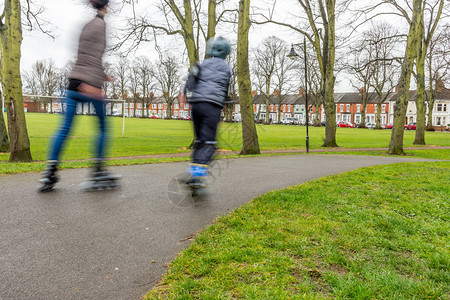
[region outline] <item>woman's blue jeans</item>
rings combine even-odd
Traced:
[[[105,102],[101,100],[97,100],[72,90],[68,90],[65,100],[66,105],[66,109],[61,127],[58,131],[53,143],[50,153],[49,160],[58,161],[66,139],[70,132],[73,122],[74,116],[76,113],[77,104],[80,103],[89,102],[93,104],[97,116],[99,120],[99,126],[100,132],[97,138],[96,151],[96,158],[101,159],[104,157],[105,147],[107,136],[107,128],[105,118]]]

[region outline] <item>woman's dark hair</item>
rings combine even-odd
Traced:
[[[97,9],[101,9],[105,7],[107,5],[108,5],[109,0],[89,0],[90,4],[95,8]]]

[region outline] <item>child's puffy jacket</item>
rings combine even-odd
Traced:
[[[202,63],[196,65],[190,73],[185,89],[185,93],[188,103],[203,102],[208,102],[223,106],[228,96],[228,91],[231,74],[230,68],[224,59],[213,57],[204,60]]]

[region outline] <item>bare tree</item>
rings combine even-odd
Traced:
[[[220,13],[217,13],[218,7],[222,9],[224,0],[208,0],[208,6],[206,10],[203,9],[201,0],[185,0],[181,1],[171,0],[161,0],[158,9],[160,14],[165,17],[165,22],[156,22],[147,16],[152,15],[145,11],[145,15],[138,15],[136,7],[138,4],[138,0],[128,0],[124,2],[131,6],[134,12],[133,17],[128,19],[128,24],[124,31],[119,43],[114,47],[117,49],[125,46],[126,43],[131,42],[131,48],[136,48],[143,42],[151,41],[157,34],[178,35],[182,37],[184,41],[189,61],[191,68],[199,59],[199,48],[202,42],[206,41],[215,35],[215,29],[217,25],[225,16],[229,10],[221,9]],[[204,15],[206,15],[206,20],[202,20]]]
[[[394,108],[394,124],[391,135],[391,139],[388,153],[394,155],[400,155],[404,154],[403,147],[404,123],[409,97],[410,82],[415,60],[417,56],[417,50],[421,42],[421,23],[423,12],[423,8],[424,0],[413,0],[411,17],[406,10],[395,0],[385,1],[385,2],[391,5],[408,20],[409,30],[404,56],[401,66],[400,76],[398,86],[398,93],[399,95],[396,100]]]
[[[40,92],[40,88],[39,83],[36,76],[35,77],[32,71],[27,71],[23,73],[22,77],[23,85],[24,90],[31,95],[34,95],[33,100],[33,110],[36,111],[36,110],[40,111],[41,106],[38,97],[36,97]]]
[[[241,109],[242,123],[243,147],[240,153],[244,155],[253,154],[259,154],[260,152],[258,137],[254,120],[253,111],[253,107],[251,91],[251,86],[249,65],[248,52],[248,35],[251,24],[250,17],[250,0],[239,0],[238,42],[237,51],[237,74]]]
[[[450,77],[450,25],[448,25],[432,37],[429,47],[426,64],[427,64],[428,80],[428,91],[426,95],[428,105],[427,126],[427,130],[434,130],[432,123],[432,117],[433,109],[436,98],[436,94],[439,87],[444,81],[446,77]]]
[[[123,55],[119,60],[114,63],[113,68],[113,73],[114,81],[117,86],[118,91],[120,99],[125,100],[127,100],[127,88],[129,80],[128,64],[130,63]],[[122,103],[122,117],[125,113],[125,103]],[[128,106],[129,108],[129,104],[128,102]]]
[[[305,13],[307,24],[295,25],[278,21],[273,19],[273,12],[269,13],[269,17],[261,14],[262,20],[257,22],[258,24],[273,23],[289,28],[305,36],[308,40],[315,50],[321,76],[321,90],[326,117],[326,132],[323,147],[337,147],[336,138],[336,125],[335,127],[336,113],[334,99],[335,72],[336,34],[335,26],[336,22],[336,17],[341,11],[336,9],[336,0],[320,0],[316,1],[304,0],[298,0],[299,5]],[[350,1],[343,1],[341,7],[345,9]],[[278,1],[273,0],[273,8]]]
[[[366,118],[366,110],[368,102],[372,95],[370,91],[370,84],[372,80],[374,70],[371,66],[371,62],[373,61],[373,54],[371,45],[367,42],[363,34],[362,40],[358,42],[355,46],[350,46],[350,52],[354,54],[350,61],[346,64],[349,73],[355,77],[357,84],[352,81],[352,86],[357,89],[361,97],[362,104],[361,117],[361,122],[359,126],[365,128]]]
[[[32,161],[30,149],[30,143],[27,130],[23,101],[21,76],[20,69],[22,34],[22,9],[20,0],[4,0],[3,10],[0,16],[0,38],[1,60],[1,78],[8,120],[8,130],[10,141],[10,153],[9,162],[23,161]],[[24,10],[26,23],[30,25],[36,24],[40,26],[38,17],[40,11],[31,11],[32,0],[26,0],[27,5]]]
[[[265,103],[266,111],[268,113],[269,101],[270,96],[273,78],[276,73],[277,64],[276,59],[280,54],[280,52],[286,53],[286,43],[280,39],[274,36],[272,36],[263,40],[259,47],[255,50],[254,54],[256,66],[255,65],[256,70],[260,76],[264,80],[261,82],[264,89]],[[269,122],[269,115],[270,114],[266,113],[265,119],[265,123],[268,124]]]
[[[164,100],[167,105],[166,114],[166,118],[169,119],[172,117],[172,106],[179,93],[181,85],[180,64],[174,56],[168,56],[162,59],[157,63],[156,67],[152,72],[153,76],[158,83],[158,87],[162,94]]]
[[[56,67],[54,61],[50,59],[46,60],[39,60],[34,63],[32,67],[32,75],[37,78],[41,95],[46,96],[54,96],[57,91],[60,84],[60,76],[59,71]],[[49,112],[53,113],[53,98],[47,98],[46,103],[49,104]]]
[[[10,147],[7,130],[6,127],[4,118],[3,105],[0,105],[1,112],[0,115],[0,152],[8,152],[10,151]],[[2,97],[2,92],[0,90],[0,102]]]
[[[416,66],[417,96],[416,100],[417,116],[415,136],[414,145],[425,145],[425,117],[426,113],[425,92],[426,87],[425,80],[425,62],[428,49],[441,17],[444,6],[444,0],[425,0],[423,2],[422,13],[418,35],[420,39],[416,55]]]
[[[237,60],[236,53],[235,49],[233,49],[227,59],[227,61],[230,67],[231,74],[228,94],[229,98],[225,105],[225,120],[229,122],[231,122],[233,117],[232,113],[233,111],[233,107],[236,102],[238,96],[237,77]]]
[[[294,80],[295,73],[293,71],[298,67],[295,61],[287,57],[289,50],[286,44],[277,54],[275,58],[276,64],[275,72],[274,77],[274,82],[275,88],[278,92],[277,96],[278,108],[278,114],[277,119],[280,123],[281,115],[281,107],[283,99],[283,95],[285,95],[292,91],[292,83]],[[269,109],[267,106],[267,114],[269,114]]]
[[[129,72],[130,76],[128,88],[131,94],[131,96],[133,100],[133,113],[132,117],[136,117],[136,115],[137,101],[140,96],[139,90],[139,86],[140,78],[139,69],[138,65],[136,61],[133,61],[132,65],[129,68]],[[130,107],[128,104],[128,108]]]
[[[150,94],[153,86],[152,81],[152,65],[150,60],[146,57],[138,57],[137,60],[137,64],[139,79],[140,91],[141,95],[141,99],[143,107],[143,112],[146,107],[147,109],[147,116],[150,117],[150,110],[151,100]],[[141,116],[144,117],[144,112]]]
[[[371,69],[371,79],[369,82],[377,96],[376,127],[377,129],[381,129],[381,111],[383,103],[389,98],[395,87],[394,81],[397,80],[398,72],[397,73],[398,66],[396,62],[397,59],[394,55],[394,50],[399,42],[399,36],[397,31],[387,23],[382,23],[374,24],[371,29],[364,34],[364,39],[367,46],[367,50],[371,53],[372,57],[369,63],[369,69]]]
[[[255,61],[255,59],[252,59],[251,74],[250,73],[252,85],[254,88],[257,94],[261,95],[265,95],[266,93],[265,89],[266,83],[266,79],[263,72],[261,70],[258,65]],[[257,104],[256,120],[259,122],[260,120],[262,101],[261,97],[257,97],[259,100]],[[253,102],[253,91],[252,93],[252,104]]]

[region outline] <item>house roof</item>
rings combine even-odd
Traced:
[[[436,100],[450,100],[450,89],[446,88],[444,88],[442,89],[436,93]]]
[[[335,99],[335,103],[344,104],[355,104],[362,103],[362,96],[360,93],[354,92],[352,93],[335,93],[334,97]],[[369,103],[373,104],[378,103],[378,98],[376,94],[374,93],[368,93],[368,103]]]

